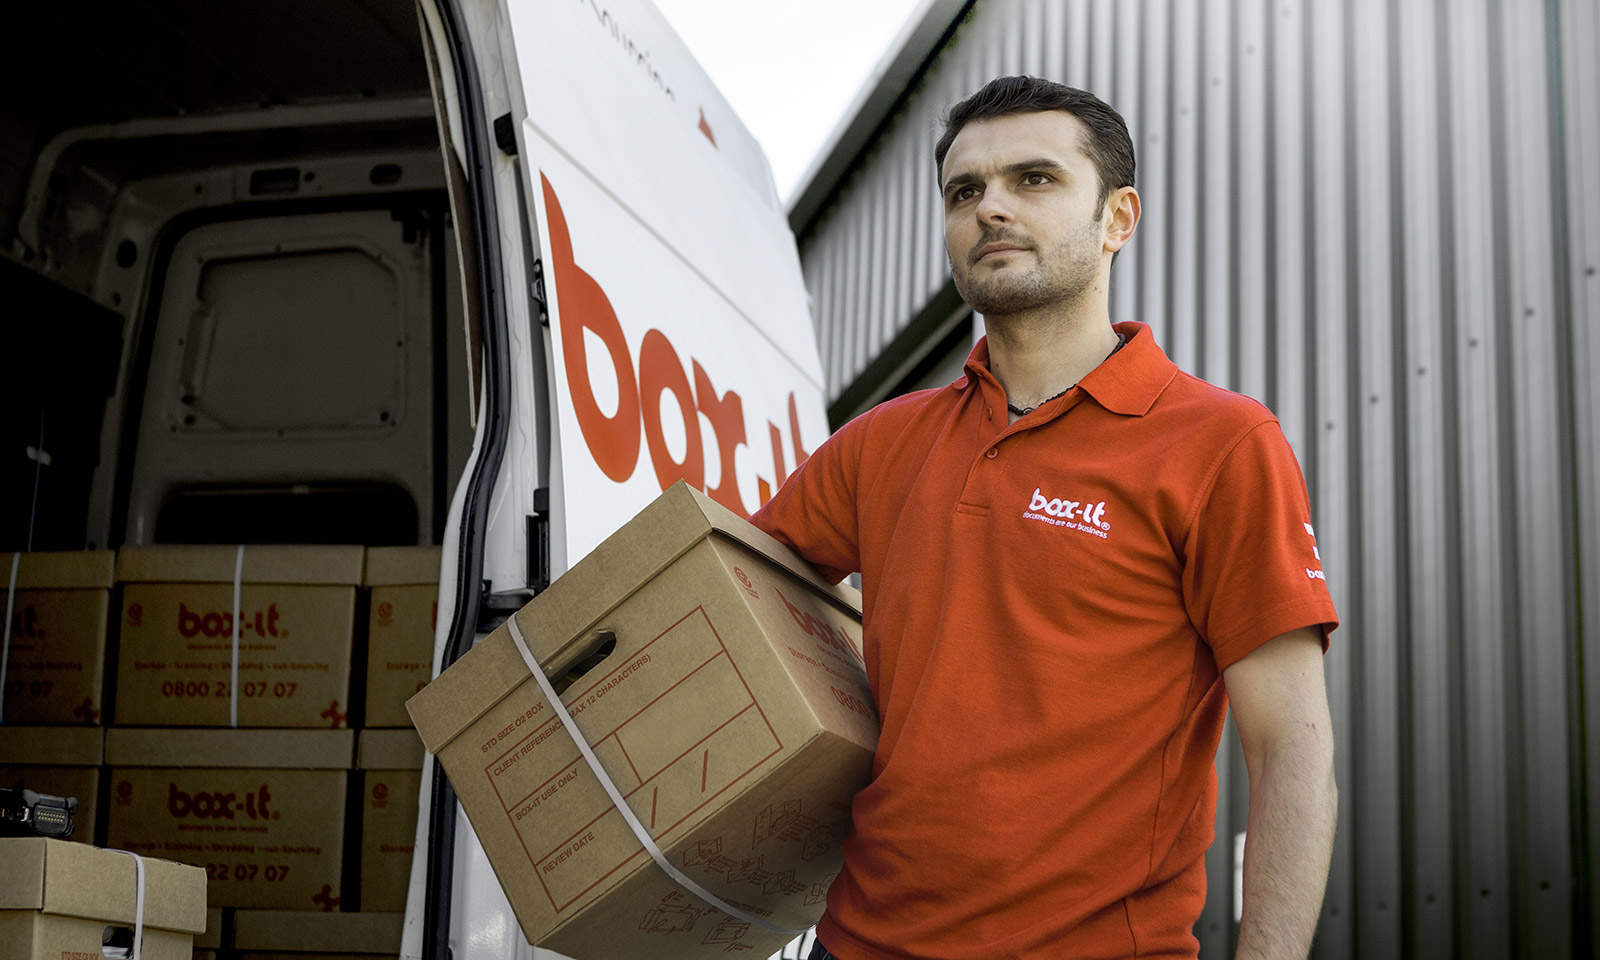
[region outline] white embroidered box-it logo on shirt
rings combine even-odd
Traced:
[[[1104,519],[1106,501],[1092,502],[1045,497],[1038,487],[1033,492],[1028,509],[1022,517],[1059,526],[1063,526],[1089,533],[1107,539],[1111,523]]]
[[[1313,525],[1309,523],[1303,523],[1304,528],[1306,533],[1313,538],[1312,552],[1317,561],[1320,563],[1320,554],[1315,543],[1315,533]],[[1325,572],[1320,568],[1314,568],[1308,567],[1304,569],[1309,579],[1319,579],[1326,582]]]

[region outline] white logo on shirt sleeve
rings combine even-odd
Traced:
[[[1316,560],[1320,565],[1320,553],[1315,542],[1315,534],[1314,527],[1308,522],[1302,524],[1307,535],[1313,538],[1312,548],[1312,552]],[[1305,571],[1308,578],[1326,581],[1324,572],[1320,567],[1316,568],[1306,567]]]

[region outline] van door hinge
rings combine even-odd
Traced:
[[[536,310],[537,317],[541,325],[548,327],[549,321],[543,270],[542,265],[542,260],[536,259],[533,264],[533,278],[530,288],[530,295]]]
[[[518,156],[518,150],[515,137],[515,129],[511,114],[507,113],[496,118],[493,122],[493,131],[496,144],[502,152],[509,156]]]
[[[534,598],[535,591],[528,589],[520,589],[498,592],[492,592],[492,581],[484,580],[482,584],[478,610],[477,629],[478,634],[491,633]]]
[[[528,564],[527,583],[534,592],[541,592],[549,586],[551,579],[550,552],[550,522],[549,487],[535,489],[534,497],[534,511],[527,519],[527,552]]]

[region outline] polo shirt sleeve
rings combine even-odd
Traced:
[[[751,517],[751,522],[801,555],[826,579],[835,584],[860,568],[856,488],[861,449],[870,413],[859,417],[828,438],[789,477],[771,499]]]
[[[1276,420],[1268,419],[1250,428],[1219,461],[1208,488],[1203,489],[1186,537],[1182,586],[1189,619],[1211,646],[1219,670],[1223,670],[1268,641],[1300,627],[1322,626],[1324,651],[1338,620],[1318,556],[1304,479],[1294,455]]]

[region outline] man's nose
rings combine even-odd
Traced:
[[[1002,191],[990,189],[985,191],[976,208],[976,214],[981,223],[1006,223],[1012,219],[1008,199]]]

